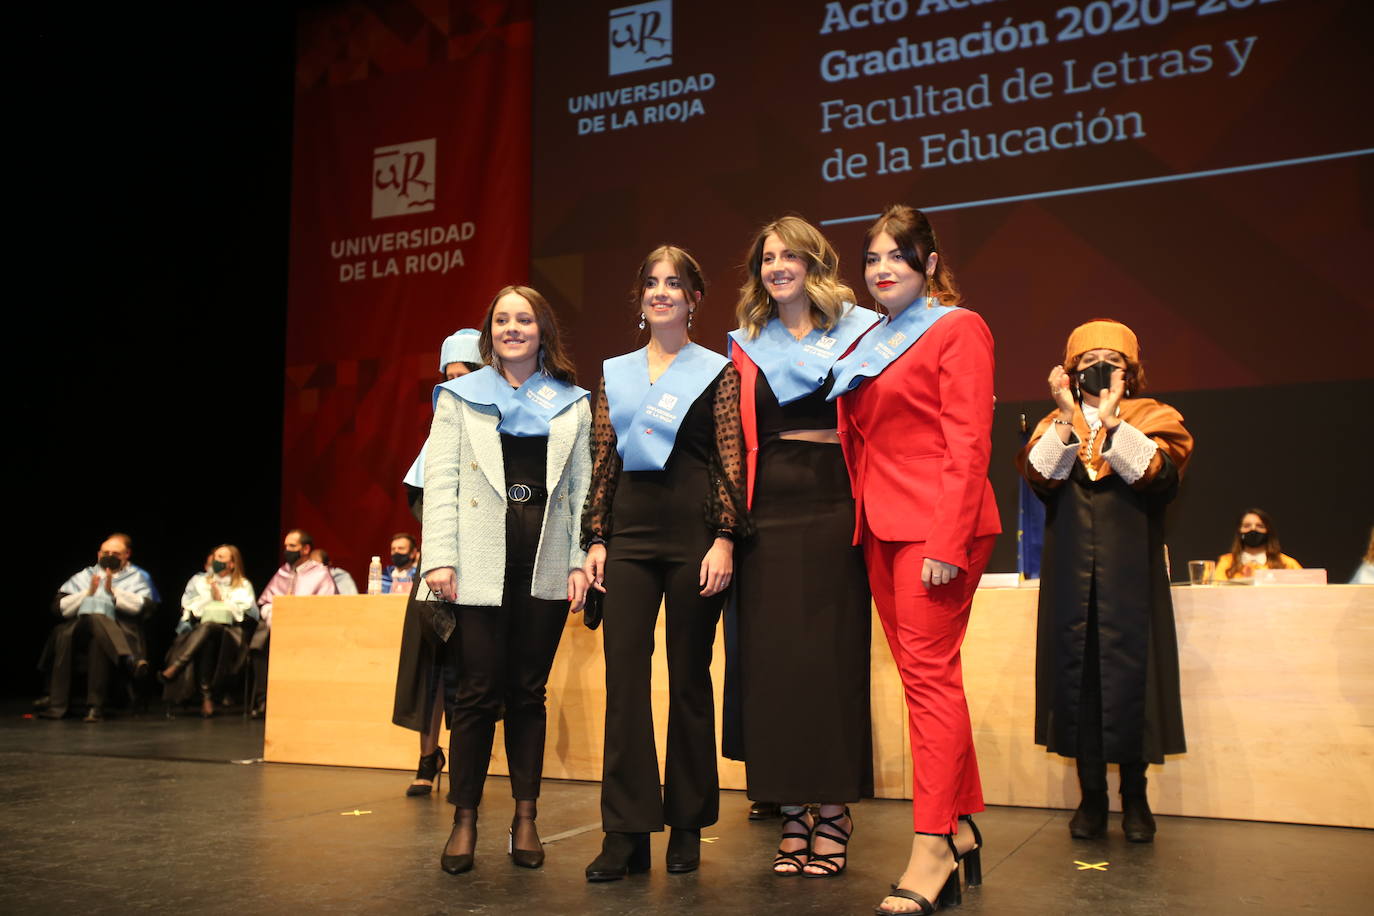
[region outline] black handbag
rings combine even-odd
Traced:
[[[589,586],[587,592],[582,613],[584,625],[591,630],[596,630],[602,622],[602,607],[604,594],[593,586]]]
[[[418,583],[413,587],[412,598],[416,603],[423,630],[437,638],[440,644],[446,643],[456,628],[456,620],[451,603],[437,599],[427,583]],[[422,587],[428,597],[422,599],[418,593]]]

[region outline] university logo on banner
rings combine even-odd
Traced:
[[[394,216],[434,211],[436,192],[435,178],[436,138],[393,145],[374,149],[372,172],[372,219]]]
[[[660,399],[657,406],[665,410],[672,410],[678,402],[678,397],[670,394],[664,394]]]
[[[611,10],[609,14],[609,75],[615,75],[670,65],[672,61],[672,0],[652,0],[646,2]]]

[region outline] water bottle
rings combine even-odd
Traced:
[[[367,594],[371,595],[383,593],[383,570],[380,557],[373,555],[369,569],[367,588]]]

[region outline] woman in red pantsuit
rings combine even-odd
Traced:
[[[958,861],[964,860],[970,885],[981,881],[980,839],[969,815],[984,809],[959,654],[975,589],[1001,528],[987,473],[993,405],[993,339],[979,315],[957,306],[960,296],[926,216],[913,208],[895,205],[882,214],[865,235],[865,279],[870,292],[889,317],[865,337],[837,370],[833,396],[839,396],[840,433],[856,503],[856,543],[862,543],[875,602],[904,686],[909,713],[914,779],[914,835],[909,863],[897,887],[875,911],[880,914],[933,912],[937,905],[959,903]]]

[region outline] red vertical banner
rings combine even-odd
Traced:
[[[401,479],[426,437],[441,340],[456,329],[476,324],[497,288],[525,280],[529,255],[531,14],[528,2],[411,2],[345,3],[302,13],[298,35],[293,152],[291,245],[284,410],[282,524],[309,530],[337,564],[361,573],[371,555],[385,553],[391,533],[419,527],[405,507]]]

